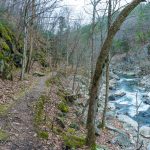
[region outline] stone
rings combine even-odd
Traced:
[[[116,99],[114,95],[111,95],[108,97],[109,101],[115,101]]]
[[[68,126],[71,128],[76,129],[74,130],[79,130],[80,128],[78,124],[76,123],[72,123]]]
[[[150,99],[146,99],[142,101],[144,102],[142,103],[148,104],[146,105],[150,105]]]
[[[118,115],[117,117],[120,121],[125,123],[137,130],[138,126],[138,123],[134,120],[128,116],[126,115]]]
[[[127,94],[124,92],[119,91],[115,93],[114,96],[118,98],[125,96]]]
[[[116,108],[114,103],[108,103],[108,109],[113,110],[117,109]]]
[[[147,138],[150,138],[150,127],[148,126],[143,126],[139,129],[139,133],[143,136]]]
[[[121,134],[117,134],[119,135],[117,136],[114,138],[113,138],[111,143],[114,144],[118,145],[124,148],[125,147],[129,147],[131,144],[130,140],[128,136],[128,135],[120,133]]]
[[[95,131],[95,135],[98,136],[100,136],[100,132],[101,133],[99,128],[96,127]]]
[[[65,98],[67,101],[73,103],[77,98],[77,96],[75,95],[66,95]]]
[[[65,128],[65,126],[64,119],[61,117],[56,117],[55,120],[57,123],[61,128]]]
[[[117,75],[112,72],[110,72],[110,79],[114,79],[119,80],[121,79],[117,76],[119,75]]]
[[[147,150],[150,150],[150,142],[147,147]]]
[[[45,74],[41,72],[35,72],[34,71],[33,76],[40,77],[46,76],[45,75]]]
[[[109,90],[116,90],[116,87],[114,86],[109,86]]]

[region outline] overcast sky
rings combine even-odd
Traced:
[[[93,16],[89,14],[92,12],[92,8],[90,4],[90,0],[63,0],[63,3],[70,8],[72,12],[72,16],[73,18],[77,18],[79,15],[82,16],[83,19],[85,23],[90,22],[91,18],[89,17]],[[121,5],[124,5],[128,3],[126,2],[131,2],[131,0],[121,0]],[[105,6],[102,6],[102,4],[98,7],[100,7],[103,8],[101,7],[105,8]],[[101,0],[102,2],[106,2],[108,0]]]

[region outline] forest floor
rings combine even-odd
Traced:
[[[69,146],[79,147],[75,149],[82,150],[89,150],[84,144],[85,144],[86,131],[85,127],[86,119],[81,113],[87,98],[79,92],[79,96],[74,98],[75,95],[71,93],[73,74],[66,77],[59,73],[53,72],[41,77],[30,77],[27,82],[26,80],[19,83],[19,85],[25,84],[24,86],[26,87],[17,97],[16,95],[17,100],[13,100],[13,104],[9,107],[5,113],[0,112],[0,150],[69,150]],[[108,149],[111,150],[118,150],[123,149],[117,144],[112,143],[112,139],[118,136],[118,131],[125,132],[122,125],[117,118],[109,116],[107,120],[111,127],[115,127],[115,130],[118,129],[117,132],[109,129],[102,130],[98,133],[97,138],[97,144],[102,146],[102,150]],[[7,94],[5,95],[11,99],[13,94],[12,93],[10,98]],[[0,105],[5,105],[6,102],[4,102]],[[75,88],[79,87],[75,84]],[[100,116],[98,120],[102,120]],[[17,92],[15,89],[15,96]],[[18,87],[18,93],[19,91],[19,86]],[[5,90],[2,92],[6,92]]]

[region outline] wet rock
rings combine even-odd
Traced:
[[[114,95],[111,95],[108,97],[109,101],[115,101],[116,99]]]
[[[117,109],[116,108],[114,103],[108,103],[108,109],[113,110]]]
[[[147,98],[143,100],[143,104],[144,103],[148,105],[150,105],[150,99]]]
[[[113,95],[118,98],[125,96],[127,94],[125,92],[121,92],[119,91]]]
[[[117,75],[112,72],[110,72],[110,79],[114,79],[119,80],[121,79],[117,76],[119,75]]]
[[[111,87],[116,87],[117,83],[117,80],[115,79],[111,79],[109,82],[110,87],[113,86]]]
[[[134,72],[127,71],[129,72],[123,72],[123,75],[129,77],[135,77],[136,75],[136,73]]]
[[[147,138],[150,138],[150,127],[146,126],[142,126],[139,130],[139,133],[143,136]]]
[[[109,86],[109,90],[115,90],[118,89],[114,86]]]

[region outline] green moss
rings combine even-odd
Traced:
[[[3,38],[7,41],[12,42],[11,36],[10,33],[11,33],[9,29],[2,24],[0,22],[0,33]]]
[[[63,134],[63,137],[62,135],[65,145],[70,147],[71,148],[80,148],[84,146],[85,144],[85,138],[84,137],[75,135],[75,130],[71,129],[67,129],[69,130],[67,132]]]
[[[45,82],[45,85],[48,87],[50,87],[51,83],[51,79],[47,79]]]
[[[56,134],[62,134],[63,131],[62,130],[60,127],[55,127],[57,126],[53,127],[53,132]]]
[[[101,145],[93,144],[95,145],[91,146],[91,150],[109,150],[105,145]]]
[[[46,101],[47,97],[43,95],[42,94],[39,98],[37,104],[36,102],[35,111],[34,123],[37,128],[40,124],[42,124],[45,118],[44,105]]]
[[[47,119],[46,121],[46,113],[44,109],[44,107],[48,101],[49,100],[47,96],[43,95],[41,95],[36,103],[35,108],[34,123],[35,129],[37,133],[37,135],[39,138],[46,139],[47,141],[49,134],[48,136],[48,131],[43,131],[43,126],[48,126],[50,126],[50,124],[48,121],[48,125],[46,123]]]
[[[0,104],[0,116],[4,116],[7,115],[8,110],[10,106],[7,104]]]
[[[3,49],[7,51],[10,50],[10,49],[6,42],[2,41],[0,44],[2,48]]]
[[[69,112],[69,108],[66,103],[62,102],[58,104],[58,109],[65,113]]]
[[[2,130],[0,130],[0,141],[6,141],[9,136],[9,134]]]
[[[49,134],[48,136],[48,132],[46,131],[39,131],[38,133],[38,137],[44,139],[46,139],[47,141]]]
[[[64,102],[65,103],[67,103],[68,102],[66,98],[68,94],[69,96],[70,94],[68,92],[61,88],[61,89],[58,90],[57,95],[59,96],[60,100]]]

